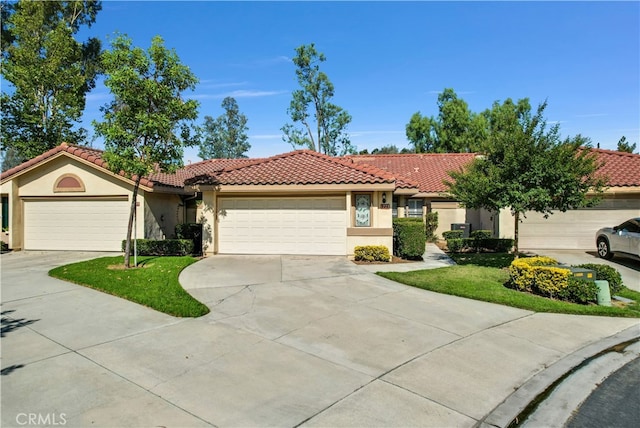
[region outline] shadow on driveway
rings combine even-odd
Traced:
[[[610,260],[610,262],[630,269],[640,272],[640,261],[633,259],[614,255],[614,258]],[[586,253],[592,256],[597,259],[602,260],[597,255],[597,251],[587,251]]]

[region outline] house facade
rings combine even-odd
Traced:
[[[446,195],[447,172],[461,169],[475,158],[476,154],[418,154],[330,157],[311,151],[301,150],[261,159],[214,159],[188,165],[173,174],[156,173],[142,179],[136,202],[135,237],[151,239],[173,238],[177,223],[199,223],[203,224],[203,250],[205,254],[279,254],[352,255],[357,245],[384,245],[391,249],[393,245],[392,218],[397,217],[423,217],[429,212],[438,212],[438,237],[456,223],[469,224],[472,230],[492,230],[495,237],[512,237],[514,227],[513,218],[507,209],[498,213],[467,209]],[[56,250],[119,251],[126,234],[134,182],[123,174],[114,174],[107,169],[100,150],[63,144],[23,164],[2,173],[0,183],[2,202],[2,238],[13,250]],[[525,249],[594,248],[593,236],[598,228],[617,224],[629,218],[640,216],[640,156],[603,150],[593,150],[603,163],[601,172],[609,177],[610,186],[600,204],[595,208],[558,213],[547,219],[529,212],[520,227],[520,247]]]

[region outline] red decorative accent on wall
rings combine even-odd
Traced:
[[[64,174],[57,179],[54,185],[54,192],[85,192],[85,186],[80,178],[73,174]]]

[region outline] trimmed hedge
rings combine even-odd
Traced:
[[[137,254],[143,256],[179,256],[192,255],[194,248],[194,244],[192,240],[182,239],[156,240],[136,239]],[[124,251],[126,244],[126,240],[122,240],[122,251]],[[131,243],[131,248],[133,252],[134,239]]]
[[[367,261],[372,262],[377,261],[388,262],[391,260],[391,256],[387,247],[382,245],[370,245],[368,246],[356,246],[354,250],[355,260],[358,261]]]
[[[596,280],[604,280],[608,281],[610,290],[612,296],[616,293],[620,292],[624,288],[621,276],[619,272],[614,268],[610,266],[602,264],[593,264],[582,264],[575,267],[589,269],[595,271],[596,276]]]
[[[447,240],[447,241],[451,239],[462,239],[463,237],[463,231],[461,230],[450,230],[442,233],[443,237],[443,239]]]
[[[426,239],[424,221],[420,218],[395,218],[393,221],[394,245],[394,254],[404,259],[417,259],[421,258],[425,251]]]
[[[203,225],[199,223],[187,223],[176,225],[175,230],[175,234],[177,239],[188,239],[192,241],[194,245],[194,250],[193,254],[198,255],[202,255],[202,251]]]
[[[508,253],[512,248],[514,243],[514,239],[490,238],[484,238],[480,239],[472,238],[454,238],[446,240],[449,252],[457,253],[472,250],[478,252],[483,251],[487,251],[501,253]]]
[[[479,241],[484,239],[488,239],[492,238],[493,234],[494,233],[490,230],[475,230],[471,232],[470,237],[471,238]]]

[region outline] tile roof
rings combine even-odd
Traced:
[[[374,155],[356,155],[340,158],[332,157],[308,150],[299,150],[267,158],[213,159],[187,165],[172,174],[157,172],[141,180],[141,185],[152,188],[156,185],[183,188],[185,184],[212,182],[231,185],[310,184],[363,184],[396,183],[397,188],[419,189],[422,193],[437,193],[447,191],[443,181],[448,178],[448,171],[460,170],[477,156],[472,153]],[[640,187],[640,155],[601,149],[591,149],[603,163],[600,172],[608,177],[610,187]],[[62,152],[88,161],[100,168],[107,169],[101,150],[62,143],[58,146],[22,164],[3,172],[0,177],[4,180]]]
[[[173,173],[165,173],[159,172],[149,175],[150,180],[167,186],[178,187],[182,187],[189,181],[212,174],[218,173],[227,168],[231,168],[240,166],[255,162],[257,159],[242,158],[238,159],[211,159],[187,165]]]
[[[438,154],[430,153],[428,154],[400,154],[378,155],[355,155],[346,157],[357,164],[369,164],[389,172],[396,176],[399,181],[407,181],[417,183],[421,193],[437,193],[446,191],[447,187],[442,182],[449,177],[447,172],[459,170],[474,159],[477,154],[471,153],[456,153]]]
[[[614,187],[633,187],[640,186],[640,155],[616,151],[601,149],[591,149],[598,157],[599,161],[603,162],[603,166],[600,168],[599,172],[608,178],[609,186]]]
[[[0,175],[0,179],[4,180],[39,163],[55,156],[62,152],[66,153],[87,161],[109,172],[105,161],[102,158],[103,151],[87,147],[72,145],[64,142],[59,145],[38,156],[12,168],[4,172]],[[152,188],[155,183],[145,178],[141,178],[141,185]],[[125,177],[124,172],[120,172],[119,175]]]
[[[260,159],[250,164],[228,168],[217,174],[215,178],[219,184],[232,185],[283,185],[322,184],[369,184],[392,183],[396,181],[395,176],[374,166],[363,164],[359,165],[340,158],[332,157],[308,150],[299,150],[264,159]]]
[[[141,185],[152,188],[156,185],[160,185],[179,188],[183,188],[186,179],[199,175],[222,170],[227,167],[241,165],[255,161],[255,159],[213,159],[191,164],[184,167],[172,174],[159,172],[152,174],[147,177],[142,178]],[[38,156],[2,173],[0,177],[3,180],[15,174],[25,170],[62,152],[67,153],[90,162],[103,169],[109,171],[106,163],[102,158],[103,151],[87,147],[73,145],[63,142],[58,146]],[[120,172],[119,175],[125,177],[124,172]]]

